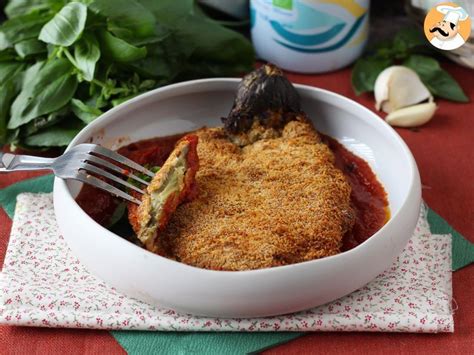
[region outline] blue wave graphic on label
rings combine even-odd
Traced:
[[[334,26],[327,31],[319,34],[309,35],[304,35],[293,33],[287,30],[279,32],[272,24],[272,26],[278,34],[288,41],[297,45],[309,46],[324,43],[337,36],[345,25],[343,23],[341,28]],[[288,44],[278,39],[274,39],[274,41],[285,47],[299,52],[310,53],[318,53],[332,51],[338,49],[346,44],[354,35],[360,27],[367,14],[365,13],[354,22],[352,26],[343,38],[334,44],[326,47],[318,48],[304,48]],[[309,43],[312,41],[321,41],[318,43]],[[280,26],[280,30],[284,27]],[[321,35],[321,37],[315,37]]]
[[[312,46],[322,44],[332,39],[338,35],[346,25],[343,22],[335,25],[327,30],[327,31],[315,34],[305,35],[292,32],[286,29],[278,22],[271,20],[270,24],[277,34],[278,34],[282,37],[288,41],[299,45]]]

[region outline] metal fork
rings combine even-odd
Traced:
[[[133,173],[133,170],[152,177],[156,174],[129,159],[115,152],[100,146],[93,144],[79,144],[57,158],[46,158],[24,155],[18,155],[7,153],[0,153],[0,172],[22,171],[29,170],[52,170],[56,177],[64,179],[71,179],[80,181],[106,191],[114,195],[139,205],[141,201],[116,186],[133,190],[141,194],[145,194],[145,191],[127,181],[128,177],[145,186],[150,184]],[[97,176],[103,177],[110,181],[114,182],[116,187],[108,182],[98,178]],[[120,164],[120,166],[114,165],[111,161]],[[119,176],[125,177],[125,179],[120,178]],[[111,172],[118,173],[116,175]]]

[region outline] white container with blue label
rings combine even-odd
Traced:
[[[251,29],[252,41],[257,54],[260,58],[273,63],[284,69],[296,72],[307,73],[318,73],[332,71],[347,66],[361,55],[367,40],[369,23],[368,12],[370,0],[251,0]]]

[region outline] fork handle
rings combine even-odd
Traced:
[[[17,155],[9,153],[0,153],[0,172],[22,171],[29,170],[52,170],[52,165],[55,159],[53,158],[47,158],[25,155]]]

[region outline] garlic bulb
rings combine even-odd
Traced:
[[[432,96],[426,87],[421,81],[418,75],[413,70],[403,66],[391,66],[380,73],[376,80],[374,90],[377,110],[383,109],[387,114],[401,108],[417,104],[428,99],[432,99]]]
[[[392,112],[386,116],[386,122],[393,126],[404,127],[415,127],[420,126],[428,122],[433,116],[435,112],[437,107],[434,102],[430,101],[431,102],[411,106],[403,108],[397,110]]]

